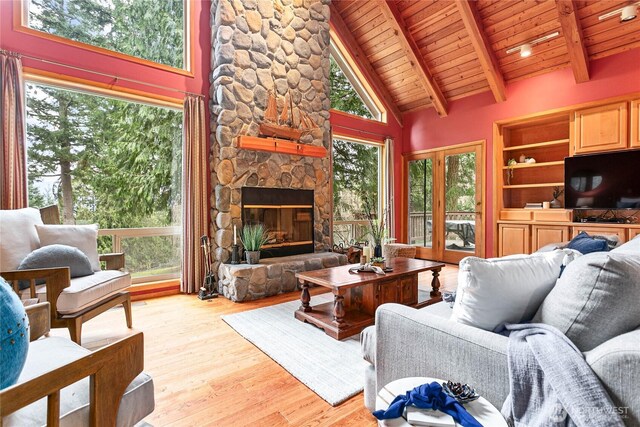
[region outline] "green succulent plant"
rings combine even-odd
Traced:
[[[243,245],[246,251],[259,251],[262,246],[268,241],[268,235],[266,230],[263,224],[250,224],[244,226],[241,232],[241,236],[240,237]]]

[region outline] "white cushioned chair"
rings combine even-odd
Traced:
[[[0,391],[0,426],[11,427],[56,425],[67,426],[110,426],[127,427],[135,425],[154,410],[154,386],[152,378],[143,371],[143,334],[139,332],[92,352],[65,338],[59,337],[48,337],[49,325],[49,303],[40,303],[26,308],[30,323],[30,344],[25,365],[16,384]]]
[[[58,218],[56,205],[39,211],[33,208],[0,211],[0,275],[11,284],[23,299],[36,299],[40,302],[47,301],[51,304],[51,326],[55,328],[62,327],[68,328],[73,341],[80,344],[82,323],[117,305],[123,304],[128,328],[132,327],[130,294],[126,290],[131,284],[130,275],[124,269],[124,254],[108,254],[99,256],[100,261],[106,263],[106,270],[96,272],[89,276],[70,278],[70,271],[69,267],[44,268],[33,270],[18,270],[20,263],[32,252],[40,247],[40,242],[35,225],[43,225],[42,217],[54,221]],[[29,288],[22,291],[19,288],[19,281],[29,281]],[[45,285],[39,285],[41,279]]]

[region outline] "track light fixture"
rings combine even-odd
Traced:
[[[620,22],[627,22],[632,20],[637,17],[638,7],[640,6],[640,2],[634,2],[636,3],[631,3],[621,8],[612,11],[602,15],[597,18],[601,21],[620,15]]]
[[[524,58],[531,56],[533,51],[533,46],[554,38],[559,37],[559,32],[556,32],[546,35],[534,40],[530,41],[518,46],[513,47],[507,50],[506,53],[509,54],[520,52],[520,56]]]

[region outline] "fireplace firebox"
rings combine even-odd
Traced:
[[[268,241],[261,251],[261,258],[276,257],[301,254],[314,252],[313,230],[314,218],[314,190],[304,190],[252,187],[242,187],[242,218],[243,224],[263,224],[268,232]]]

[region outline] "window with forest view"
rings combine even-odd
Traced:
[[[331,108],[365,118],[370,119],[374,119],[373,115],[362,99],[352,85],[351,81],[347,77],[333,57],[334,56],[330,56],[330,70]]]
[[[359,241],[368,240],[367,232],[368,228],[366,205],[371,206],[373,216],[378,217],[380,205],[381,146],[352,141],[342,138],[334,138],[333,143],[333,209],[334,229],[333,236],[334,244],[341,244],[346,245]]]
[[[186,68],[187,48],[185,26],[185,0],[25,0],[27,27],[75,41],[111,50],[177,68]]]
[[[98,223],[100,229],[99,252],[123,251],[126,255],[127,267],[134,279],[152,276],[156,279],[178,277],[180,272],[181,249],[180,242],[182,167],[182,110],[137,103],[27,82],[26,87],[29,205],[35,207],[59,204],[62,224]]]

